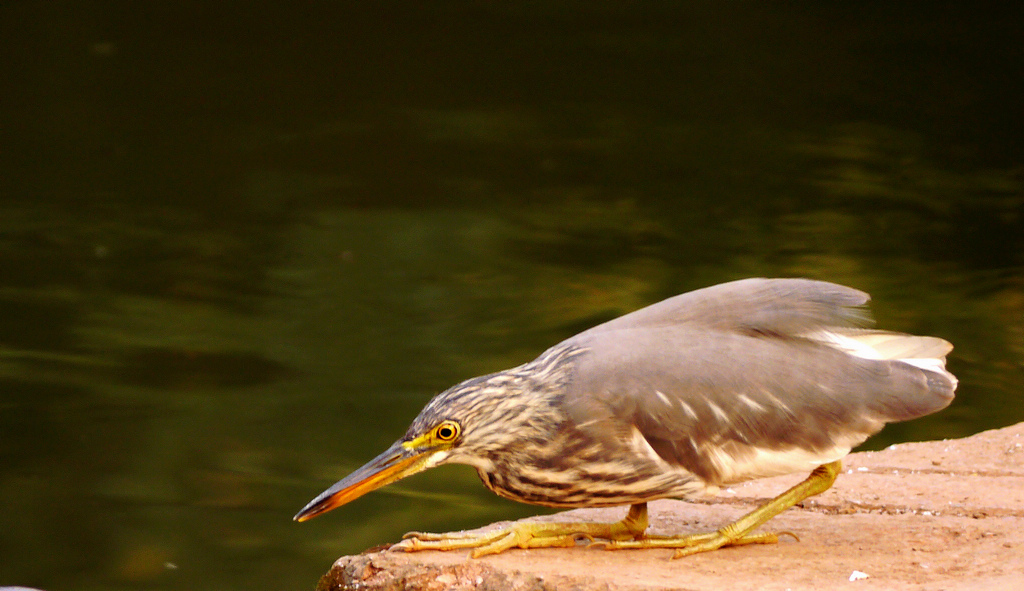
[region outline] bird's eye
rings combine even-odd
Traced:
[[[448,442],[453,440],[459,435],[460,429],[459,425],[452,421],[443,421],[435,430],[435,434],[438,440],[445,442]]]

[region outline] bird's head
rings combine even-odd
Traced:
[[[293,518],[297,521],[305,521],[351,501],[378,488],[444,463],[461,463],[475,466],[486,471],[489,467],[488,452],[506,446],[522,433],[521,427],[530,421],[529,403],[524,398],[535,392],[525,384],[522,378],[511,372],[503,372],[466,381],[437,395],[418,415],[405,435],[382,453],[319,495]]]

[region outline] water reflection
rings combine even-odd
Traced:
[[[177,3],[114,19],[114,7],[56,15],[25,3],[4,16],[24,19],[26,33],[3,43],[46,58],[5,64],[25,82],[0,129],[11,150],[0,187],[0,497],[0,583],[56,588],[309,588],[336,556],[397,539],[407,529],[449,530],[538,512],[486,493],[471,469],[452,467],[421,475],[300,527],[289,518],[315,493],[393,442],[431,394],[468,377],[516,365],[582,328],[682,291],[746,276],[809,276],[849,284],[873,293],[875,315],[886,328],[943,336],[957,345],[949,365],[962,380],[956,404],[939,415],[889,428],[868,444],[959,436],[1024,420],[1020,396],[1024,355],[1024,207],[1016,139],[1002,131],[1019,102],[998,102],[1003,83],[921,51],[902,56],[929,71],[947,72],[945,95],[908,87],[902,72],[884,68],[864,91],[849,72],[888,61],[887,42],[903,39],[868,15],[846,21],[815,11],[766,15],[763,8],[683,15],[659,6],[666,23],[687,24],[692,39],[629,10],[565,9],[582,20],[547,21],[557,9],[416,9],[427,19],[388,30],[355,9],[300,18],[289,8],[249,16],[271,45],[249,41],[234,14],[208,14],[194,30],[195,5]],[[415,47],[413,31],[462,21],[466,32],[438,39],[437,56]],[[383,34],[379,57],[332,28]],[[793,34],[789,43],[743,36],[764,29],[765,19]],[[821,45],[820,19],[848,33]],[[523,51],[522,63],[501,58],[510,46]],[[139,20],[154,10],[166,27]],[[535,60],[554,65],[556,73],[537,72]],[[534,24],[545,24],[546,38],[537,45]],[[996,60],[982,45],[973,60]],[[889,78],[902,80],[897,92],[883,88]],[[944,127],[966,110],[967,123]],[[741,58],[757,52],[756,69]]]

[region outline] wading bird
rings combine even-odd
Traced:
[[[457,462],[475,467],[485,486],[500,496],[527,503],[556,507],[596,507],[631,505],[625,519],[616,523],[519,523],[488,533],[410,534],[394,547],[409,551],[472,548],[474,557],[513,548],[573,546],[579,538],[600,539],[606,548],[675,548],[677,557],[734,545],[778,542],[777,534],[753,531],[780,512],[831,487],[840,470],[842,457],[887,423],[917,418],[943,409],[952,401],[957,381],[945,368],[945,356],[953,347],[943,339],[862,328],[868,322],[866,293],[836,284],[802,279],[746,279],[682,294],[597,326],[561,342],[522,366],[462,382],[431,399],[403,437],[374,459],[319,495],[294,517],[302,522],[390,483],[438,465]],[[689,497],[746,480],[809,471],[807,479],[716,532],[671,536],[647,536],[647,502],[661,498]]]

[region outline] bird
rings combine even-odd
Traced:
[[[455,463],[475,467],[485,487],[502,497],[530,504],[562,508],[630,506],[625,517],[616,523],[517,522],[494,531],[441,533],[411,532],[391,548],[406,551],[470,549],[473,558],[516,548],[572,547],[585,540],[608,549],[670,548],[679,557],[729,546],[776,543],[782,534],[756,530],[779,513],[831,487],[841,470],[843,457],[888,423],[915,419],[941,410],[952,402],[958,381],[944,366],[952,345],[944,339],[872,329],[866,292],[831,282],[796,278],[751,278],[724,283],[678,295],[600,324],[562,341],[519,367],[466,380],[434,396],[413,421],[407,432],[388,449],[317,496],[293,518],[303,522],[386,485],[436,466]],[[810,473],[804,480],[717,531],[661,536],[648,535],[647,502],[665,498],[694,498],[743,481],[794,473]]]

